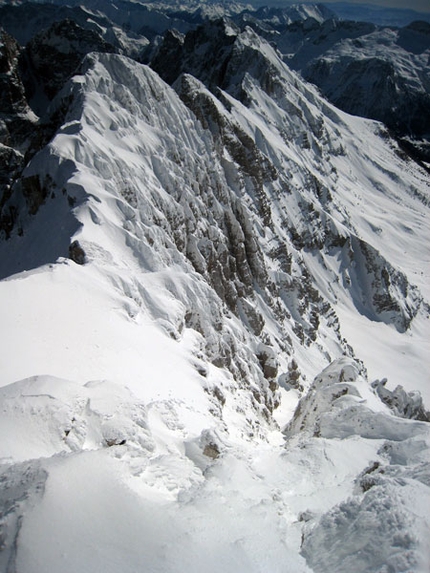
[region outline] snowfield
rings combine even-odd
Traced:
[[[223,572],[228,573],[426,573],[430,565],[430,431],[426,413],[430,408],[428,365],[430,279],[428,171],[402,155],[381,124],[339,112],[287,67],[273,48],[253,33],[220,26],[214,39],[232,51],[222,89],[210,90],[211,82],[184,51],[182,74],[169,86],[156,71],[120,55],[91,53],[52,103],[50,113],[61,120],[53,138],[28,163],[6,204],[18,213],[12,233],[0,241],[0,571],[7,573],[137,573]],[[207,39],[195,39],[201,56],[215,48]]]
[[[2,536],[4,547],[0,562],[4,571],[113,571],[199,571],[203,566],[209,571],[327,571],[334,566],[337,571],[385,571],[425,571],[428,563],[429,435],[427,423],[398,419],[378,405],[355,364],[344,358],[320,375],[319,388],[310,398],[319,404],[320,413],[298,426],[299,417],[290,424],[286,445],[281,444],[276,433],[268,436],[268,441],[234,439],[218,428],[208,429],[209,417],[205,419],[196,410],[204,404],[186,404],[174,398],[144,403],[123,387],[107,382],[89,382],[82,386],[56,377],[38,376],[2,388],[2,435],[14,437],[2,443]],[[347,412],[348,426],[331,415],[336,409]],[[330,420],[318,437],[313,425],[323,419]],[[325,391],[325,386],[343,395]]]

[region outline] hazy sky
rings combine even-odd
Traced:
[[[346,1],[352,4],[360,4],[375,5],[383,7],[388,7],[404,9],[412,9],[421,12],[430,12],[430,0],[357,0],[327,0],[326,2],[323,0],[315,0],[315,3],[321,2],[322,3],[328,3],[340,1],[344,2]],[[259,0],[259,4],[274,4],[281,5],[283,0],[263,2],[263,0]],[[302,1],[307,2],[311,2],[314,0],[285,0],[285,4],[299,3]]]
[[[412,9],[417,11],[426,12],[430,12],[430,0],[374,0],[370,2],[365,0],[348,0],[349,3],[358,4],[372,4],[385,7],[389,7],[405,9]],[[336,0],[329,0],[332,1],[338,1]]]

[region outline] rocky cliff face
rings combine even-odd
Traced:
[[[2,208],[10,193],[11,183],[20,173],[25,163],[25,153],[34,128],[36,118],[28,105],[20,67],[21,49],[15,40],[4,31],[0,29],[0,137],[0,163],[1,167],[0,176],[0,204]],[[1,225],[8,229],[12,224],[3,217]]]
[[[21,80],[18,68],[19,63],[20,49],[16,41],[2,29],[1,38],[1,57],[0,64],[2,88],[1,97],[1,108],[3,114],[21,113],[27,111],[27,103],[25,97],[24,89]]]
[[[77,69],[85,55],[93,51],[114,53],[118,50],[102,38],[100,34],[92,30],[86,30],[78,25],[72,20],[64,20],[54,24],[49,28],[33,37],[26,47],[26,62],[28,66],[27,77],[33,78],[33,85],[30,80],[26,88],[30,98],[41,98],[42,102],[35,102],[33,106],[41,115],[47,105],[45,97],[49,102]]]

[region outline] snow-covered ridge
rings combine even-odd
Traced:
[[[202,197],[201,205],[190,195],[187,200],[186,189],[196,193],[195,177],[199,181],[199,172],[204,161],[200,157],[202,150],[209,145],[209,153],[213,155],[211,136],[203,131],[200,140],[190,141],[185,123],[194,122],[192,133],[199,133],[199,128],[192,116],[184,122],[175,120],[171,124],[171,118],[187,117],[187,113],[173,92],[166,91],[166,87],[161,85],[154,91],[157,80],[156,76],[150,75],[150,80],[146,77],[142,88],[139,79],[130,90],[124,87],[124,77],[138,77],[150,71],[125,59],[114,59],[110,56],[97,56],[97,61],[110,66],[105,71],[99,65],[96,71],[89,73],[84,85],[78,78],[75,82],[78,93],[86,83],[85,91],[89,91],[84,119],[84,130],[76,121],[74,113],[81,113],[78,106],[75,112],[71,109],[65,128],[44,152],[49,154],[47,158],[34,161],[24,173],[23,191],[27,196],[27,201],[34,201],[36,196],[33,182],[36,172],[39,181],[37,189],[45,190],[30,211],[37,209],[37,205],[47,194],[47,180],[38,166],[44,164],[51,178],[49,165],[59,153],[67,168],[61,178],[63,187],[73,168],[69,161],[76,162],[100,181],[104,190],[118,195],[118,190],[128,201],[127,209],[137,209],[140,219],[139,198],[143,190],[140,183],[149,171],[154,173],[147,183],[151,198],[147,208],[156,210],[148,217],[146,212],[136,234],[139,238],[144,237],[141,225],[155,222],[158,227],[155,236],[160,236],[160,232],[168,233],[163,242],[167,245],[171,243],[190,261],[198,272],[206,274],[218,294],[236,314],[245,319],[257,335],[261,333],[264,314],[273,314],[264,307],[275,294],[278,287],[275,281],[272,291],[261,291],[260,297],[253,301],[253,280],[263,288],[267,277],[267,265],[274,265],[261,252],[261,237],[258,241],[253,235],[250,219],[252,211],[263,219],[267,228],[264,232],[268,245],[275,240],[273,233],[282,236],[286,233],[280,229],[286,224],[281,217],[272,215],[271,198],[283,187],[291,188],[291,179],[280,176],[282,166],[293,165],[297,160],[291,157],[291,144],[281,147],[281,154],[270,146],[273,135],[265,128],[261,130],[260,140],[271,160],[266,167],[257,148],[253,151],[252,143],[254,126],[249,124],[247,118],[242,128],[237,121],[229,118],[230,113],[221,105],[215,124],[221,126],[220,109],[225,118],[226,132],[220,141],[226,141],[233,163],[226,173],[225,159],[221,158],[219,168],[212,171],[212,176],[207,174],[200,184]],[[361,270],[350,272],[353,300],[359,295],[359,289],[366,291],[373,289],[371,311],[377,319],[398,322],[399,330],[405,330],[420,304],[420,297],[409,292],[406,282],[401,290],[395,286],[394,278],[387,281],[368,279],[360,286],[365,274],[379,269],[380,263],[371,263],[369,247],[359,247],[360,243],[354,239],[349,250],[367,261]],[[316,249],[327,243],[330,248],[339,242],[347,254],[345,231],[339,225],[339,215],[329,216],[325,213],[322,220],[324,225],[321,229],[321,215],[316,217],[313,230],[307,235],[300,232],[300,219],[307,214],[307,210],[303,211],[303,196],[292,193],[291,199],[287,195],[283,200],[291,202],[292,211],[297,213],[298,220],[289,222],[286,240],[293,241],[294,248],[305,246]],[[282,67],[282,62],[275,58],[271,64],[274,72],[264,78],[264,86],[270,82],[271,101],[279,101],[279,115],[286,117],[281,107],[295,105],[296,110],[304,107],[303,95],[297,95],[299,104],[293,104],[285,101],[284,90],[291,82]],[[313,303],[309,298],[305,299],[305,306],[298,310],[295,305],[290,308],[287,296],[281,295],[278,304],[287,305],[288,312],[296,317],[293,326],[294,337],[301,341],[314,335],[299,314],[320,313],[325,304],[324,313],[328,313],[328,306],[317,296]],[[306,169],[297,178],[295,185],[298,191],[304,189],[309,179],[314,181],[309,198],[311,204],[318,200],[318,194],[314,191],[318,187],[323,202],[327,200],[324,195],[325,182],[321,179],[321,171],[330,174],[333,170],[317,160],[313,171]],[[311,138],[317,140],[318,129],[314,122],[313,115],[309,107],[309,125],[306,137],[308,142],[304,144],[304,133],[300,125],[300,115],[293,116],[293,124],[290,119],[290,137],[295,137],[297,149],[301,150],[311,146],[308,133],[312,133]],[[254,45],[255,36],[240,36],[240,42],[236,44],[234,65],[239,66],[231,70],[231,75],[237,78],[237,70],[242,68],[242,56],[246,57],[246,50],[258,51]],[[221,197],[215,196],[220,205],[217,213],[212,206],[212,216],[220,231],[219,239],[212,235],[215,229],[202,224],[209,214],[207,203],[207,192],[202,192],[206,185],[211,194],[222,189]],[[217,258],[224,243],[226,253],[235,253],[237,269],[232,268],[227,257],[224,263],[219,259],[215,265],[210,262],[210,253],[213,248]],[[139,143],[124,137],[131,129],[136,130],[136,120],[141,116],[142,130],[151,134],[148,144],[146,135]],[[253,98],[269,97],[248,75],[243,78],[248,84],[247,91]],[[160,101],[164,101],[164,93],[168,94],[166,102],[169,116],[160,117],[153,114]],[[171,263],[182,258],[173,255],[175,251],[161,249],[163,262]],[[245,190],[250,212],[236,204],[238,198]],[[244,145],[250,145],[248,153],[254,154],[256,159],[241,157],[240,149],[247,149]],[[128,162],[124,160],[123,155],[128,158],[134,156],[134,171],[130,173]],[[199,224],[193,222],[193,209],[202,214]],[[287,289],[293,292],[301,287],[293,279]],[[353,253],[341,263],[347,265],[345,272],[354,259]],[[185,139],[191,152],[185,155],[181,148]],[[408,302],[395,302],[398,296],[409,297]],[[257,59],[254,75],[258,79],[260,66]],[[233,175],[237,161],[240,168],[235,181]],[[327,137],[329,148],[334,147],[328,129]],[[126,119],[121,121],[120,106],[126,112]],[[69,202],[78,200],[80,196],[72,193]],[[189,201],[185,213],[180,201]],[[303,93],[308,97],[314,97],[307,87]],[[162,212],[166,222],[162,223],[158,210]],[[244,296],[251,296],[250,304],[244,301]],[[134,222],[126,222],[129,227],[134,231]],[[149,261],[154,260],[154,251],[152,247]],[[159,131],[159,126],[163,126],[167,137]],[[158,265],[150,263],[149,268],[154,271]],[[113,163],[113,159],[120,151],[118,162]],[[279,130],[276,126],[274,135],[279,138]],[[149,263],[143,258],[141,264],[145,267]],[[230,221],[225,219],[226,205]],[[146,108],[141,107],[140,101],[146,101]],[[232,201],[236,205],[232,212],[230,206]],[[89,139],[92,143],[90,148],[85,144]],[[270,276],[276,278],[275,267]],[[355,229],[347,222],[350,232]],[[304,267],[299,272],[299,276],[306,271]],[[388,276],[394,272],[387,267]],[[285,123],[285,119],[280,119],[277,124]],[[97,210],[97,206],[92,206],[90,211]],[[211,96],[205,95],[209,104]],[[263,304],[263,309],[258,310],[259,304]],[[111,70],[112,61],[117,62]],[[139,253],[144,248],[139,244]],[[312,310],[315,305],[321,310]],[[320,127],[324,133],[324,123]],[[236,144],[232,136],[235,132]],[[87,136],[81,132],[89,131]],[[316,322],[312,329],[318,328]],[[108,129],[109,139],[105,136]],[[230,188],[229,195],[224,193]],[[204,94],[204,88],[198,90]],[[109,100],[109,109],[105,106]],[[336,175],[330,175],[335,181]],[[75,176],[72,181],[80,179]],[[238,90],[235,83],[233,89]],[[385,294],[383,289],[389,289]],[[380,314],[386,312],[395,314]]]
[[[196,28],[201,23],[225,17],[231,18],[243,30],[248,24],[265,38],[277,45],[290,65],[301,72],[306,79],[316,84],[333,103],[348,112],[383,121],[399,136],[404,138],[404,148],[422,158],[428,158],[428,107],[426,83],[426,52],[429,48],[425,17],[421,22],[406,22],[407,26],[400,29],[394,24],[389,28],[362,22],[340,20],[326,5],[298,4],[281,8],[269,7],[252,8],[243,4],[210,2],[206,3],[184,2],[175,4],[160,2],[101,2],[93,0],[87,2],[84,9],[79,4],[66,5],[60,0],[48,3],[17,3],[0,5],[0,23],[23,45],[29,42],[36,34],[65,19],[71,19],[84,29],[97,33],[118,51],[139,61],[149,62],[164,32],[174,29],[184,33]]]

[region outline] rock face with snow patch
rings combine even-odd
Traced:
[[[72,20],[66,20],[54,23],[51,27],[35,36],[26,46],[26,60],[29,67],[28,75],[33,78],[37,78],[37,86],[31,85],[30,81],[27,89],[30,99],[36,90],[41,90],[46,98],[50,101],[62,87],[66,81],[76,70],[85,55],[93,51],[102,52],[116,52],[116,48],[107,42],[95,31],[83,29]],[[42,94],[38,94],[39,99]]]
[[[20,53],[20,48],[16,41],[3,30],[1,30],[1,51],[0,55],[1,91],[1,98],[0,102],[1,106],[2,114],[9,114],[23,112],[27,111],[27,104],[23,87],[18,69]]]
[[[28,145],[28,141],[34,129],[35,117],[28,105],[20,67],[20,61],[22,54],[22,50],[15,40],[0,28],[0,163],[1,167],[0,176],[0,209],[2,209],[5,202],[9,197],[11,183],[20,173],[25,164],[24,154]],[[0,218],[0,227],[8,232],[13,224],[10,216],[4,214]]]

